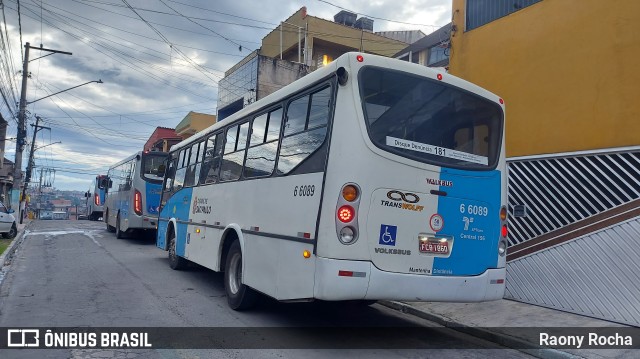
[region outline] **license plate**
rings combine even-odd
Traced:
[[[427,241],[421,240],[419,243],[419,253],[440,254],[449,254],[449,243],[446,241]]]

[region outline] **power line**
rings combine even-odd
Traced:
[[[215,31],[200,24],[188,17],[182,14],[173,8],[171,7],[162,0],[159,0],[160,2],[180,16],[197,25],[221,37],[227,41],[239,46],[239,51],[242,52],[242,45],[241,45],[234,41]],[[250,49],[248,50],[252,51],[254,50]]]
[[[132,11],[144,22],[168,45],[173,49],[173,44],[158,30],[138,13],[126,0],[122,0],[129,8]],[[185,60],[193,65],[197,69],[202,67],[196,63],[189,57],[177,48],[176,47],[176,52],[182,56]],[[198,70],[210,80],[215,81],[209,77],[206,73],[201,70]],[[214,74],[209,71],[205,71],[215,76],[222,78],[221,76]]]
[[[141,72],[158,81],[166,85],[186,92],[199,97],[206,98],[200,94],[172,83],[166,79],[158,76],[142,68],[135,65],[130,61],[122,59],[122,60],[116,58],[101,50],[95,46],[92,45],[90,41],[79,35],[74,34],[61,28],[50,22],[48,22],[49,25],[65,33],[90,47],[96,51],[101,53],[118,63],[130,68],[135,71]],[[131,56],[123,53],[107,45],[98,45],[108,49],[123,56]],[[153,67],[155,66],[153,64],[149,64],[142,60],[133,57],[134,60],[141,62],[148,66]],[[172,75],[170,73],[166,72],[168,75]],[[11,9],[15,11],[15,9],[9,8]]]
[[[169,1],[180,4],[186,6],[209,12],[220,14],[228,16],[242,19],[257,22],[266,24],[271,25],[278,26],[278,24],[276,23],[272,23],[255,19],[253,19],[236,15],[231,14],[213,10],[200,7],[189,4],[188,4],[173,0],[169,0]]]
[[[390,22],[404,24],[408,25],[421,26],[436,28],[439,28],[440,26],[433,25],[423,24],[412,23],[394,20],[383,18],[356,12],[332,3],[328,1],[324,0],[318,0],[318,1],[338,8],[344,10],[363,16],[369,18]]]
[[[105,23],[76,14],[62,8],[49,4],[48,6],[73,15],[74,17],[81,18],[96,24],[131,35],[154,41],[162,42],[164,41],[141,34],[125,30],[121,28],[109,25]],[[162,53],[162,52],[134,43],[130,40],[119,37],[100,29],[91,26],[74,19],[68,18],[91,28],[122,40],[130,42],[138,46],[157,52]],[[209,49],[205,49],[179,44],[183,47],[222,55],[238,57],[244,57],[243,55],[233,54],[216,51]],[[139,21],[139,19],[119,14],[119,15]],[[96,7],[94,8],[109,12],[108,10]],[[54,13],[51,9],[46,11]],[[57,13],[59,16],[64,16],[58,13]]]
[[[105,40],[106,41],[115,43],[115,44],[132,50],[137,52],[137,49],[131,47],[113,40],[108,39],[99,35],[93,34],[97,37]],[[90,28],[100,32],[104,32],[104,31],[83,23],[77,20],[72,19],[60,14],[47,10],[56,15],[79,23]],[[213,86],[212,84],[198,81],[196,80],[191,80],[183,79],[186,81],[205,86]],[[158,68],[154,65],[150,64],[150,66],[164,73],[170,74],[175,76],[176,71],[170,73]],[[134,43],[136,46],[150,50],[158,53],[163,54],[162,52]],[[143,52],[144,54],[160,59],[164,60],[166,59],[156,55]],[[195,77],[187,74],[179,74],[179,75],[196,79]],[[123,55],[130,57],[129,55],[123,52],[118,50],[117,52]],[[115,37],[124,41],[128,41],[128,40],[109,34],[111,36]],[[82,30],[72,25],[71,26],[68,22],[64,22],[72,27],[82,31]],[[104,45],[100,45],[108,49],[111,48]],[[114,48],[111,52],[116,52]]]
[[[91,117],[80,111],[74,108],[74,110],[82,115],[86,118],[89,119],[95,123],[100,127],[126,138],[129,138],[139,140],[145,140],[140,138],[132,137],[129,135],[112,128],[109,128],[105,126]],[[59,96],[55,96],[58,97],[61,101],[67,103]],[[71,95],[76,98],[78,98],[77,96],[70,94]],[[85,100],[79,99],[83,101]]]

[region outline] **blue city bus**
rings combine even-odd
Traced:
[[[164,173],[164,162],[168,154],[159,152],[144,152],[140,151],[117,163],[110,168],[107,176],[102,181],[107,193],[104,208],[104,219],[108,231],[116,232],[116,238],[122,238],[136,230],[150,231],[155,233],[162,185]]]
[[[172,147],[165,177],[156,246],[168,251],[169,265],[177,270],[190,261],[222,273],[229,306],[237,310],[251,307],[260,292],[281,301],[329,300],[370,301],[385,300],[475,302],[501,299],[505,291],[507,219],[506,170],[504,139],[504,100],[488,91],[440,70],[370,54],[349,53]]]
[[[96,221],[102,219],[106,194],[106,190],[105,186],[106,182],[104,181],[107,175],[97,175],[94,181],[93,191],[89,191],[84,195],[87,199],[87,218],[92,221]]]

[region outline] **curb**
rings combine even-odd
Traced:
[[[393,301],[378,301],[378,303],[389,308],[434,322],[448,328],[476,337],[513,349],[520,351],[529,355],[544,359],[576,359],[581,357],[562,351],[556,349],[546,348],[534,343],[502,333],[489,330],[483,328],[473,327],[452,321],[448,318],[430,312],[424,311],[405,303]]]
[[[5,266],[9,265],[13,256],[19,245],[22,241],[25,233],[28,228],[32,222],[28,222],[24,227],[13,240],[7,249],[0,256],[0,271]]]

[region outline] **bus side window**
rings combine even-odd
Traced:
[[[200,168],[200,164],[197,163],[197,157],[199,152],[199,148],[200,142],[193,144],[190,151],[190,155],[189,164],[186,171],[184,185],[186,187],[194,186],[196,184],[196,175],[197,177],[196,171],[199,175]]]
[[[227,129],[227,140],[220,170],[220,181],[231,181],[239,179],[242,171],[245,152],[249,129],[249,122],[244,123]]]
[[[278,159],[278,174],[285,174],[291,171],[315,152],[323,143],[326,136],[327,126],[330,110],[331,87],[327,87],[323,89],[305,97],[294,101],[290,103],[287,109],[287,122],[291,121],[291,116],[298,116],[302,113],[300,109],[302,104],[309,103],[309,110],[303,120],[305,127],[296,126],[297,132],[292,132],[291,127],[286,127],[284,131],[284,138],[283,138]],[[296,119],[295,124],[301,121]]]
[[[220,158],[222,154],[223,136],[220,134],[214,134],[207,139],[206,151],[204,155],[204,160],[202,169],[200,175],[200,184],[206,184],[218,182],[218,172],[220,164]]]
[[[247,178],[271,175],[275,166],[276,155],[279,142],[279,137],[282,114],[282,108],[279,108],[255,118],[252,125],[252,135],[248,150],[244,168],[244,176]]]
[[[182,167],[184,168],[177,169],[176,172],[173,183],[173,189],[174,193],[184,187],[184,183],[186,172],[187,167]]]
[[[168,167],[166,171],[166,178],[164,190],[166,192],[170,192],[172,188],[175,175],[175,165],[176,161],[175,160],[171,160],[168,165]]]

